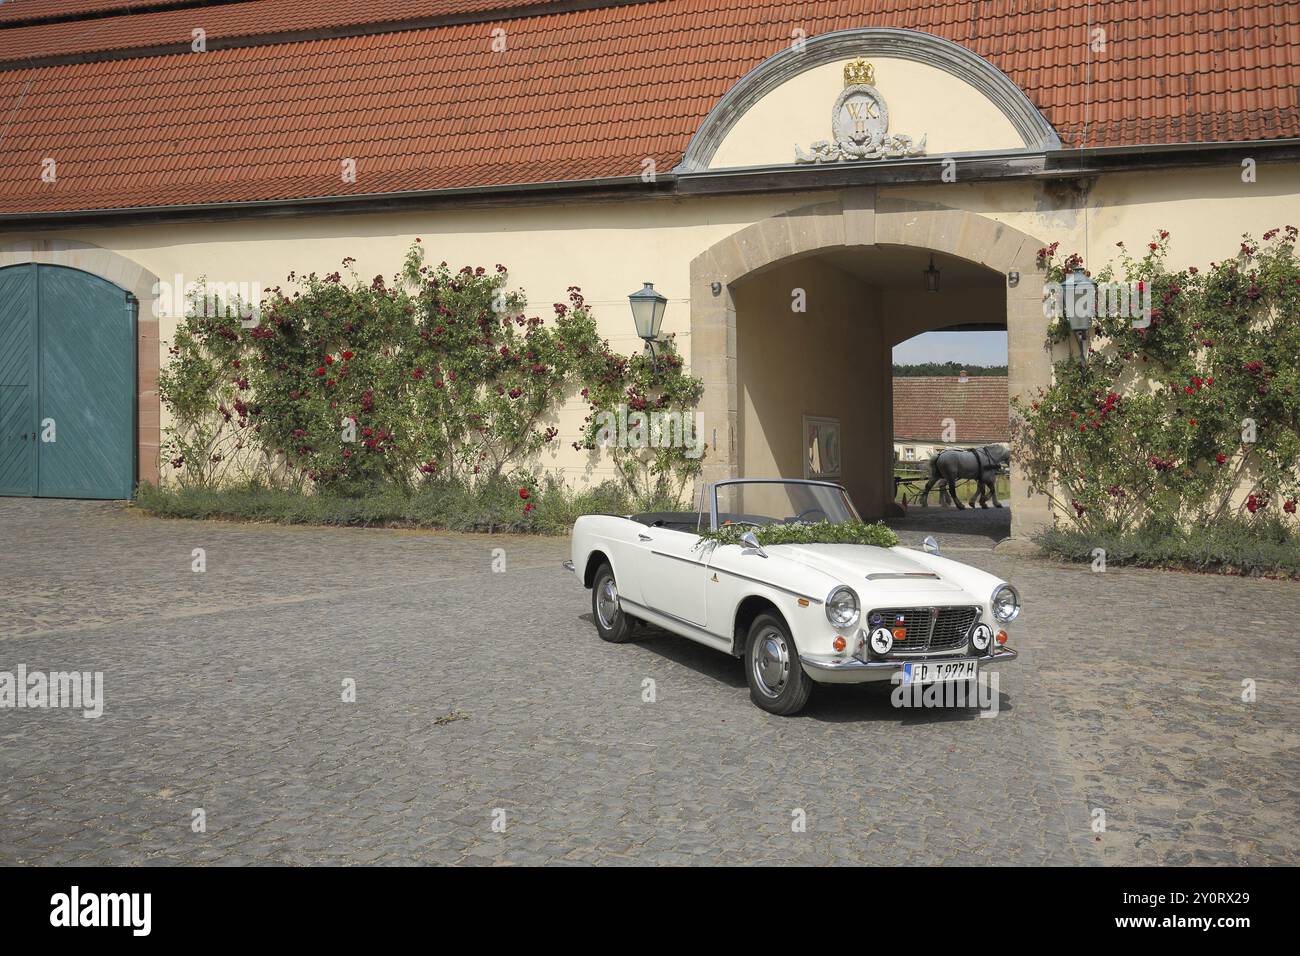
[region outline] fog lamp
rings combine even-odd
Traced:
[[[882,657],[889,653],[893,646],[893,636],[887,628],[879,627],[873,630],[870,635],[869,642],[872,652],[877,655]]]

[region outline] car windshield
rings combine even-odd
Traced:
[[[714,487],[716,527],[728,524],[810,523],[827,521],[836,524],[860,520],[846,492],[839,485],[802,481],[742,481],[719,482]]]

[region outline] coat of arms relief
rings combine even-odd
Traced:
[[[925,155],[926,136],[916,143],[906,134],[889,134],[888,109],[884,98],[875,87],[874,67],[862,58],[845,65],[844,74],[845,87],[836,100],[832,114],[832,140],[821,140],[813,143],[808,152],[795,145],[796,163],[805,164],[878,159],[906,158]]]

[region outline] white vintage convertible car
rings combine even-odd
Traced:
[[[761,544],[759,536],[777,537],[775,525],[861,522],[844,487],[830,482],[776,479],[734,479],[705,487],[699,512],[580,516],[574,525],[568,567],[591,591],[594,624],[603,640],[619,643],[631,640],[644,621],[742,659],[754,704],[782,716],[796,713],[806,704],[814,684],[892,680],[917,684],[976,679],[980,666],[1015,660],[1005,628],[1021,611],[1016,588],[988,573],[940,556],[932,538],[923,550],[844,543]],[[701,536],[701,529],[725,529],[740,525],[740,543],[729,544]]]

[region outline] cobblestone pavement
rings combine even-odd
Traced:
[[[750,704],[739,665],[728,657],[660,632],[623,647],[601,643],[591,626],[588,595],[561,567],[566,540],[160,521],[109,503],[0,499],[0,669],[103,671],[106,703],[99,720],[68,710],[0,710],[0,863],[936,863],[1295,863],[1298,837],[1295,621],[1300,620],[1300,585],[1142,571],[1099,573],[981,550],[951,524],[954,556],[1011,577],[1029,608],[1011,632],[1022,659],[1000,670],[1000,714],[981,720],[971,711],[898,711],[885,689],[819,688],[802,716],[773,718]],[[1242,680],[1256,680],[1256,702],[1242,703]],[[495,547],[504,548],[506,572],[491,572]],[[356,681],[356,702],[341,701],[344,680]],[[205,550],[206,572],[192,571],[194,548]],[[193,832],[192,812],[206,812],[206,832]],[[1105,811],[1106,833],[1093,833],[1094,810]],[[642,702],[645,679],[655,681],[656,702]]]

